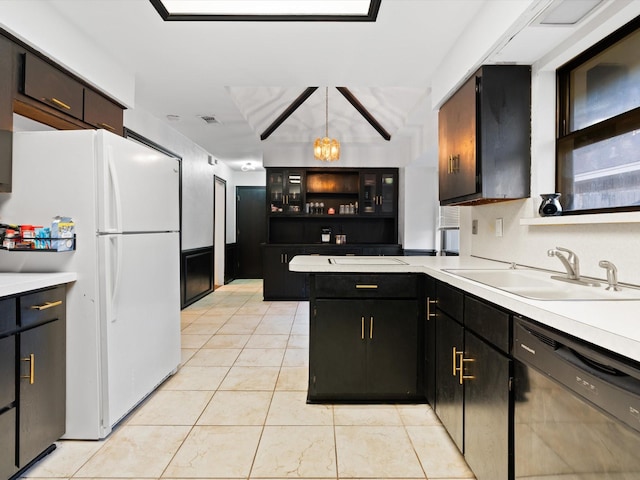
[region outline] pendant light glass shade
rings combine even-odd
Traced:
[[[338,140],[329,138],[328,131],[328,87],[326,87],[325,96],[326,100],[325,123],[326,126],[324,138],[317,138],[314,143],[314,157],[318,160],[330,162],[339,160],[340,156],[340,144]]]

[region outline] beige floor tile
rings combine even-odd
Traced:
[[[279,315],[288,314],[295,315],[298,308],[298,302],[291,302],[281,301],[279,302],[272,302],[268,310],[267,314],[272,315]]]
[[[195,354],[187,364],[187,366],[232,366],[242,351],[242,349],[230,348],[225,349],[221,348],[210,349],[208,348],[202,348]]]
[[[165,471],[163,477],[208,478],[247,478],[251,467],[261,433],[262,427],[256,426],[195,426]]]
[[[193,325],[213,325],[222,326],[229,319],[233,316],[233,313],[227,313],[211,314],[212,311],[210,311],[206,314],[204,314],[197,318],[193,323]]]
[[[253,334],[257,327],[253,323],[247,322],[240,322],[234,321],[233,317],[229,319],[225,325],[221,326],[217,333],[227,335],[249,335]]]
[[[309,335],[310,327],[308,320],[303,321],[301,322],[296,319],[293,324],[291,331],[292,336],[293,335]]]
[[[205,410],[198,420],[197,425],[263,425],[271,402],[272,393],[263,391],[217,391]]]
[[[213,396],[213,392],[209,391],[178,391],[162,390],[154,393],[153,396],[138,409],[128,421],[126,425],[194,425],[196,421],[202,413]]]
[[[415,448],[421,463],[428,478],[454,478],[458,479],[467,478],[474,478],[473,474],[470,470],[460,453],[446,431],[442,426],[413,426],[407,427],[407,431]]]
[[[399,426],[403,424],[399,413],[394,405],[336,405],[334,408],[334,420],[336,425],[378,426]]]
[[[342,478],[424,478],[424,473],[404,427],[384,426],[335,426],[338,474]]]
[[[240,306],[235,305],[237,306],[222,305],[216,304],[211,306],[201,314],[205,317],[224,316],[228,318],[232,315],[236,313]]]
[[[276,385],[276,390],[284,391],[304,391],[306,395],[308,387],[308,367],[282,367]]]
[[[253,334],[249,340],[246,344],[246,348],[286,348],[289,339],[289,335],[267,335]]]
[[[202,323],[193,323],[186,327],[182,331],[182,335],[208,335],[209,337],[217,332],[221,325]]]
[[[216,390],[219,386],[229,371],[229,367],[195,367],[185,366],[180,368],[177,373],[162,385],[161,390]]]
[[[251,478],[296,478],[335,477],[336,472],[335,446],[334,441],[333,428],[329,426],[266,426],[263,433],[251,473]]]
[[[288,335],[290,334],[294,318],[285,316],[269,316],[265,315],[260,323],[255,330],[255,334],[281,334]]]
[[[190,359],[198,350],[199,349],[182,348],[181,351],[181,361],[180,366],[185,365]]]
[[[430,406],[426,404],[408,405],[403,405],[401,404],[396,406],[404,425],[409,426],[437,426],[442,425]]]
[[[251,337],[250,335],[232,335],[216,333],[203,347],[208,349],[213,348],[239,348],[239,349],[243,348]]]
[[[298,335],[292,334],[290,336],[287,348],[298,349],[309,349],[309,335]]]
[[[56,449],[41,461],[21,475],[22,477],[55,478],[69,478],[74,474],[104,445],[105,441],[91,442],[64,440],[56,442]]]
[[[237,310],[236,314],[257,314],[262,315],[266,313],[269,308],[269,306],[261,302],[249,301]]]
[[[279,367],[247,367],[233,366],[218,389],[223,390],[237,390],[260,391],[273,391],[276,383],[279,371]]]
[[[297,392],[279,391],[275,391],[273,397],[265,425],[278,425],[287,426],[306,425],[329,426],[333,425],[333,410],[331,405],[310,405],[306,404],[306,391]]]
[[[287,349],[285,353],[282,365],[288,367],[294,367],[309,366],[309,352],[304,349]]]
[[[211,334],[198,335],[190,334],[192,335],[185,334],[181,334],[181,348],[200,348],[211,338]]]
[[[113,433],[101,449],[77,472],[76,476],[81,477],[119,478],[146,477],[158,478],[162,473],[190,431],[191,427],[183,426],[123,426]]]
[[[285,349],[266,348],[260,349],[253,349],[245,348],[240,354],[235,362],[235,366],[242,366],[249,367],[253,366],[258,367],[281,367]]]

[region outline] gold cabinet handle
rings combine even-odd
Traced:
[[[426,308],[427,306],[427,321],[431,318],[436,317],[436,313],[435,312],[431,313],[431,305],[437,305],[437,300],[431,300],[430,297],[427,297]]]
[[[29,370],[29,375],[21,375],[21,378],[24,378],[29,379],[29,384],[34,384],[35,378],[35,354],[31,353],[33,354],[29,354],[29,357],[21,358],[22,361],[28,362],[30,363]]]
[[[43,100],[47,101],[49,103],[55,104],[54,105],[67,110],[71,110],[71,107],[67,104],[60,100],[54,97],[50,98],[44,98]]]
[[[40,310],[38,311],[44,310],[55,307],[63,304],[62,300],[57,300],[59,301],[51,302],[46,302],[42,305],[34,305],[30,307],[31,309],[36,310]]]
[[[112,126],[106,123],[98,123],[98,127],[99,126],[105,129],[112,131],[112,132],[115,131],[115,127]]]
[[[462,385],[464,380],[471,380],[476,378],[472,375],[465,375],[464,372],[464,364],[466,363],[473,362],[476,360],[474,359],[468,358],[464,358],[464,352],[458,352],[457,355],[459,356],[460,360],[460,366],[458,370],[459,376],[459,384]]]
[[[457,364],[458,353],[455,346],[454,345],[452,355],[453,363],[452,376],[457,376],[458,369]]]
[[[361,318],[361,339],[364,340],[365,338],[365,319],[363,315]]]
[[[356,284],[355,288],[358,289],[377,289],[379,285],[375,284]]]
[[[370,332],[369,339],[371,339],[373,338],[373,334],[374,318],[372,315],[370,318]]]

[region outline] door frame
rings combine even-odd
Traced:
[[[225,284],[226,273],[225,268],[225,261],[227,230],[227,181],[220,177],[214,174],[213,217],[213,234],[214,256],[213,274],[214,280],[214,289]],[[218,204],[218,190],[222,188],[222,196],[224,203],[222,210]],[[219,233],[222,233],[222,241],[220,245],[216,240],[220,240]]]

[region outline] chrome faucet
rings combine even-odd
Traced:
[[[579,260],[576,254],[570,250],[565,248],[559,247],[554,248],[556,249],[549,249],[547,253],[549,257],[555,256],[561,261],[565,268],[567,272],[567,279],[572,280],[580,280],[579,264]],[[564,252],[568,254],[568,258],[561,253]]]
[[[549,257],[557,257],[562,263],[566,270],[566,276],[553,276],[550,278],[554,279],[587,286],[600,286],[599,282],[592,280],[584,279],[580,278],[580,273],[579,260],[576,254],[567,248],[557,247],[554,249],[549,249],[547,253]],[[567,254],[566,257],[563,252]]]
[[[617,268],[612,262],[604,260],[599,261],[599,266],[606,269],[608,286],[607,285],[606,290],[616,291],[620,291],[622,289],[618,286],[617,275]]]

